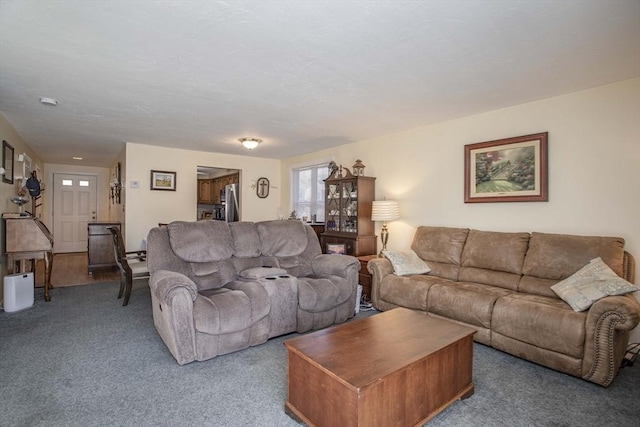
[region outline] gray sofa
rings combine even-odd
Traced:
[[[322,254],[317,236],[312,228],[298,221],[285,221],[245,222],[200,221],[196,222],[174,222],[162,227],[151,229],[147,239],[147,251],[154,324],[162,339],[180,366],[195,360],[201,361],[263,343],[269,338],[292,332],[305,332],[343,322],[354,316],[359,265],[357,259],[350,256]]]
[[[371,259],[367,267],[372,274],[372,304],[381,311],[402,307],[426,312],[433,316],[448,319],[476,329],[475,340],[481,343],[562,372],[605,386],[612,382],[624,356],[630,332],[640,321],[640,305],[633,295],[608,296],[597,301],[587,311],[577,312],[555,294],[551,286],[572,275],[598,256],[619,276],[634,283],[634,258],[623,249],[624,239],[612,237],[594,237],[538,233],[505,233],[442,227],[418,227],[410,247],[432,270],[427,274],[397,276],[388,259]]]

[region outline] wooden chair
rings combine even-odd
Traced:
[[[135,279],[149,278],[150,276],[146,262],[146,251],[142,250],[126,252],[123,240],[118,227],[108,227],[112,235],[114,246],[114,250],[116,262],[120,270],[120,286],[118,299],[122,297],[124,291],[124,296],[123,307],[128,304],[132,289],[132,284]]]

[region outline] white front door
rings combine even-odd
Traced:
[[[70,174],[64,173],[54,173],[53,224],[54,246],[53,251],[57,253],[66,252],[87,252],[87,223],[96,220],[97,204],[97,177],[93,175]]]

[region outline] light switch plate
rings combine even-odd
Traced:
[[[130,183],[131,188],[135,189],[139,188],[139,181],[131,181],[131,185]]]

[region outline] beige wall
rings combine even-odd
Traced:
[[[125,230],[126,226],[125,221],[125,197],[126,189],[123,184],[121,190],[120,204],[114,202],[116,201],[109,199],[109,221],[121,223],[121,230]],[[115,182],[117,165],[119,161],[121,166],[120,181],[122,183],[126,182],[126,147],[123,147],[116,160],[111,165],[109,169],[109,181],[110,185]]]
[[[241,221],[255,221],[276,219],[281,199],[280,188],[280,179],[281,161],[279,160],[159,147],[133,143],[126,143],[126,177],[124,194],[126,203],[126,248],[138,248],[150,229],[160,223],[166,223],[177,220],[192,221],[197,220],[197,166],[205,166],[236,169],[240,170]],[[151,170],[176,171],[176,191],[150,191],[150,174]],[[250,187],[261,177],[267,177],[272,185],[269,197],[262,199],[257,197],[255,189]],[[131,188],[132,181],[138,181],[139,188]]]
[[[0,114],[0,141],[6,141],[14,148],[14,184],[3,183],[0,175],[0,213],[15,212],[19,212],[20,208],[9,200],[16,195],[17,189],[17,180],[15,177],[22,175],[22,163],[17,160],[19,154],[26,153],[32,160],[32,169],[36,171],[36,164],[43,170],[43,165],[40,159],[33,150],[29,147],[2,114]],[[0,254],[0,283],[2,283],[3,278],[6,273],[6,260],[4,242],[4,221],[0,221]],[[25,210],[31,211],[31,203],[24,205]],[[38,216],[44,211],[44,204],[38,211]],[[0,157],[2,148],[0,145]],[[2,291],[0,289],[0,296]]]
[[[366,164],[365,175],[376,177],[376,198],[396,199],[400,205],[401,219],[389,224],[390,237],[388,247],[393,250],[408,248],[416,227],[420,225],[456,226],[499,231],[536,231],[591,235],[610,235],[623,237],[626,241],[625,248],[640,262],[640,78],[614,84],[415,129],[401,133],[372,139],[285,160],[282,171],[283,188],[290,188],[289,169],[291,164],[334,156],[338,164],[350,167],[358,157]],[[464,183],[464,144],[549,131],[549,202],[467,204],[463,203]],[[283,192],[282,206],[290,206],[290,194]],[[640,338],[640,330],[635,329],[636,341]]]
[[[32,160],[32,170],[36,170],[36,164],[43,170],[43,165],[41,160],[31,148],[25,143],[23,139],[15,130],[2,114],[0,114],[0,140],[8,142],[14,149],[14,177],[21,176],[22,167],[22,163],[18,161],[18,155],[25,152]],[[18,212],[20,208],[9,200],[16,195],[16,184],[15,179],[13,185],[2,182],[0,176],[0,208],[2,213],[7,212]],[[24,207],[30,211],[30,204]],[[0,154],[2,149],[0,145]],[[38,177],[41,179],[44,177]]]

